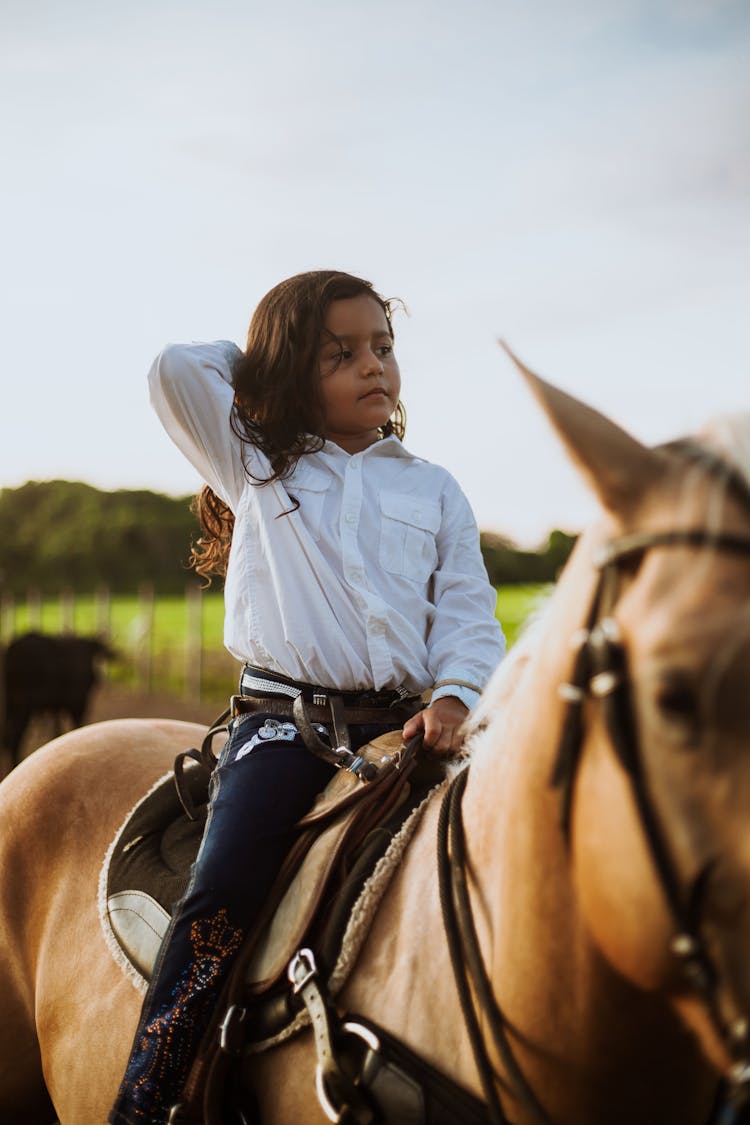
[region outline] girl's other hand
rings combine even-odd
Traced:
[[[403,739],[407,740],[423,730],[424,734],[424,744],[434,750],[445,753],[459,753],[463,743],[463,725],[468,713],[468,708],[458,698],[451,696],[443,696],[408,720],[402,730]]]

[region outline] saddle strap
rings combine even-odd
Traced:
[[[212,744],[215,735],[227,731],[226,721],[231,713],[231,709],[226,709],[211,725],[201,744],[200,750],[192,748],[177,755],[174,764],[174,781],[178,798],[183,809],[190,820],[195,822],[199,817],[184,777],[184,770],[188,759],[197,762],[210,776],[217,763],[217,759],[213,753]]]
[[[369,1019],[356,1015],[341,1015],[336,1009],[320,976],[311,949],[300,949],[290,963],[288,973],[294,994],[300,997],[310,1016],[317,1056],[316,1087],[320,1104],[329,1120],[364,1125],[376,1121],[381,1125],[454,1125],[458,1120],[464,1125],[489,1125],[491,1119],[486,1105],[473,1094],[428,1063],[409,1047]]]
[[[316,1083],[318,1097],[329,1119],[354,1125],[373,1125],[375,1115],[372,1106],[359,1089],[354,1078],[341,1065],[335,1048],[334,1037],[338,1022],[338,1016],[319,978],[317,966],[312,950],[300,949],[289,964],[288,977],[294,994],[301,998],[310,1016],[317,1056]]]

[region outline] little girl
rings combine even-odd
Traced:
[[[116,1125],[163,1125],[175,1107],[233,959],[267,895],[293,838],[293,828],[336,769],[308,749],[290,715],[279,718],[279,700],[319,702],[335,691],[351,708],[367,707],[369,721],[349,728],[352,750],[386,731],[402,728],[404,739],[423,731],[425,745],[447,753],[460,750],[462,723],[505,649],[469,503],[448,471],[413,456],[402,444],[404,420],[391,319],[392,303],[381,298],[367,281],[337,271],[315,271],[284,280],[262,299],[251,321],[245,353],[228,343],[167,347],[150,369],[151,400],[168,434],[207,482],[198,502],[204,534],[194,554],[199,573],[226,572],[225,646],[244,664],[239,690],[253,701],[254,711],[235,718],[212,779],[207,825],[186,893],[176,907],[145,1001],[125,1076],[109,1120]],[[316,730],[335,747],[333,730],[321,723]],[[418,699],[428,688],[433,692],[427,708]]]

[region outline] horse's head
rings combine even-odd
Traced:
[[[601,415],[544,382],[519,364],[531,388],[604,507],[605,518],[582,539],[570,568],[589,608],[582,613],[580,597],[568,666],[560,678],[561,708],[555,780],[561,793],[563,829],[569,836],[576,891],[591,934],[608,961],[641,988],[668,990],[722,1071],[750,1054],[750,484],[750,415],[694,440],[649,450]]]

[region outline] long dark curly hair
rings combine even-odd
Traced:
[[[383,299],[368,281],[340,271],[309,271],[284,280],[264,295],[252,316],[245,351],[233,371],[235,394],[231,425],[242,442],[260,449],[268,458],[272,471],[268,478],[256,478],[247,470],[249,480],[258,485],[289,476],[301,455],[323,448],[325,419],[320,386],[320,341],[327,333],[324,322],[328,308],[333,301],[365,295],[372,297],[382,308],[393,339],[392,312],[403,305],[400,299]],[[194,499],[192,507],[199,520],[202,534],[192,548],[190,563],[210,583],[212,575],[225,575],[235,518],[228,506],[206,485]],[[406,418],[401,402],[381,432],[403,439]]]

